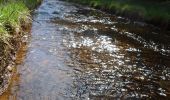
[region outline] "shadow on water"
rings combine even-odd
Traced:
[[[14,86],[9,89],[15,90],[14,96],[19,100],[87,100],[85,99],[96,100],[131,99],[170,99],[170,37],[168,32],[141,22],[134,22],[122,17],[108,14],[94,9],[56,0],[44,0],[43,4],[35,12],[34,20],[32,30],[32,38],[29,44],[26,58],[19,68],[20,80],[17,85],[17,90]]]

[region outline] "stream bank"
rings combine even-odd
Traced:
[[[12,1],[0,1],[0,15],[1,13],[0,20],[0,95],[5,92],[8,88],[11,82],[11,79],[13,75],[16,64],[16,59],[17,53],[23,43],[25,44],[27,41],[27,37],[31,34],[29,34],[31,26],[31,22],[32,22],[29,8],[25,4],[23,0],[14,1],[16,0]]]

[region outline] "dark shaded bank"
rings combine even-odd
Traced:
[[[156,25],[154,26],[159,26],[164,29],[169,30],[170,24],[170,1],[168,0],[64,0],[66,1],[78,3],[85,5],[89,5],[95,8],[100,9],[104,11],[106,11],[110,13],[122,16],[124,16],[137,21],[147,22],[148,23]]]
[[[33,10],[34,9],[40,5],[42,1],[43,0],[22,0],[20,1],[24,1],[24,5],[25,3],[28,8]]]
[[[32,9],[36,7],[35,5],[38,5],[40,2],[40,0],[29,0],[30,1],[37,1],[31,3],[27,2],[28,0],[15,0],[7,1],[1,0],[0,3],[0,44],[0,95],[7,89],[10,83],[12,75],[13,75],[13,70],[15,66],[16,55],[21,45],[21,44],[26,43],[26,40],[29,34],[28,34],[30,29],[32,20],[31,19],[31,13],[30,15],[31,9]],[[32,4],[34,3],[34,5]],[[29,5],[31,6],[28,6]]]

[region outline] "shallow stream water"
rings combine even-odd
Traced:
[[[2,99],[7,100],[93,100],[134,99],[161,99],[166,100],[170,99],[170,37],[167,32],[160,29],[144,23],[131,21],[123,17],[111,15],[95,9],[58,0],[44,0],[42,4],[34,13],[34,19],[31,32],[32,35],[30,41],[26,47],[25,59],[18,64],[16,75],[7,93],[5,93]]]

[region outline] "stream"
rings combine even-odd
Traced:
[[[3,100],[100,100],[145,99],[161,99],[166,100],[170,99],[170,36],[168,32],[148,24],[142,22],[132,21],[126,18],[109,14],[92,8],[58,0],[44,0],[42,4],[34,13],[30,40],[26,47],[27,48],[22,63],[18,64],[16,75],[8,92],[4,94],[5,96]]]

